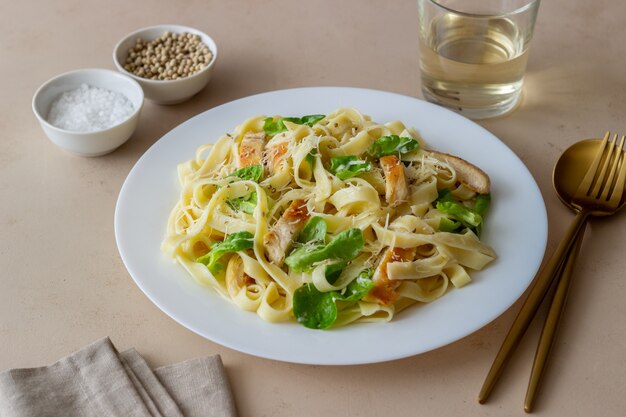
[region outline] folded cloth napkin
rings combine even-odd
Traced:
[[[7,370],[0,374],[0,417],[41,416],[88,417],[95,416],[146,417],[231,417],[236,416],[235,406],[221,358],[217,355],[187,361],[174,365],[151,370],[143,358],[133,349],[119,353],[107,337],[89,345],[49,366],[37,368]]]

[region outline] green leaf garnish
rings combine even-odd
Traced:
[[[463,224],[461,222],[450,219],[446,217],[441,217],[440,222],[438,226],[438,230],[442,232],[449,232],[451,233],[458,232],[463,228]]]
[[[303,324],[305,327],[315,329],[325,329],[334,323],[337,317],[337,308],[332,291],[324,293],[317,290],[313,284],[309,283],[304,285],[296,290],[293,297],[293,309],[294,315],[299,323]]]
[[[490,205],[491,199],[491,198],[490,194],[477,195],[476,200],[473,208],[476,213],[477,213],[483,217],[486,215]]]
[[[269,117],[264,119],[264,123],[263,128],[265,133],[269,136],[273,136],[277,134],[287,130],[287,129],[283,122],[282,118],[277,119],[275,122],[273,118]]]
[[[299,118],[295,117],[285,117],[283,120],[302,125],[302,124],[307,125],[311,127],[316,123],[321,120],[325,117],[325,115],[317,114],[313,115],[309,115],[303,116]]]
[[[478,195],[475,199],[473,206],[470,207],[454,200],[450,190],[448,189],[443,189],[439,191],[435,206],[441,213],[446,214],[450,218],[441,218],[439,226],[439,231],[448,232],[460,232],[465,228],[469,228],[479,235],[482,228],[484,218],[489,208],[491,199],[490,194]]]
[[[250,180],[258,183],[263,175],[263,166],[259,164],[260,165],[253,165],[241,168],[232,173],[227,177],[237,177],[243,180]]]
[[[306,155],[304,159],[309,165],[311,169],[312,170],[313,170],[315,162],[315,158],[317,150],[315,149],[314,149]]]
[[[255,208],[257,204],[257,192],[253,192],[246,196],[227,200],[226,203],[235,211],[240,211],[244,212],[248,214],[253,214]]]
[[[442,189],[438,191],[438,196],[436,200],[438,202],[442,202],[453,201],[452,195],[450,189]]]
[[[390,135],[388,136],[384,136],[378,139],[369,147],[367,151],[369,155],[375,158],[378,158],[389,155],[402,155],[412,151],[418,149],[419,144],[416,140],[409,137],[401,137],[397,135]]]
[[[339,296],[341,300],[346,301],[358,301],[362,299],[366,295],[367,295],[374,285],[372,278],[374,270],[369,268],[362,271],[347,287],[344,293]]]
[[[263,128],[265,133],[269,136],[273,136],[277,134],[287,130],[284,121],[292,122],[296,124],[312,126],[326,116],[317,114],[315,115],[308,115],[300,117],[289,117],[279,118],[275,120],[271,117],[265,118]]]
[[[329,259],[341,261],[348,261],[353,259],[357,256],[364,246],[364,239],[362,231],[357,228],[353,228],[336,235],[326,246],[316,246],[306,245],[296,249],[290,255],[286,257],[285,262],[290,268],[297,272],[304,272],[309,271],[314,263],[320,262]]]
[[[335,283],[347,265],[348,261],[340,261],[328,265],[325,267],[324,272],[327,282],[331,284]]]
[[[374,284],[371,278],[373,271],[372,269],[366,269],[361,272],[346,288],[342,294],[336,291],[325,292],[321,292],[311,283],[305,284],[294,292],[293,301],[293,312],[298,322],[309,328],[316,329],[325,329],[329,327],[336,321],[338,313],[336,301],[351,302],[356,302],[360,300],[373,288]],[[336,265],[341,264],[345,267],[346,262],[341,262]]]
[[[370,171],[372,168],[371,162],[360,160],[356,155],[352,155],[348,156],[336,157],[331,158],[331,164],[330,171],[340,179],[345,180],[356,176],[361,173]]]
[[[324,244],[327,231],[327,226],[325,220],[320,216],[312,216],[307,222],[304,226],[298,237],[298,242],[304,244],[313,242],[320,243]]]
[[[445,201],[445,202],[436,202],[436,208],[441,212],[449,215],[455,219],[461,221],[465,225],[469,227],[476,227],[482,223],[482,216],[475,212],[471,209],[461,204],[461,203]]]
[[[225,265],[219,261],[222,256],[228,253],[242,251],[253,247],[253,243],[254,235],[246,231],[230,234],[224,241],[214,243],[208,253],[196,259],[196,262],[205,264],[209,269],[214,274],[224,269]]]

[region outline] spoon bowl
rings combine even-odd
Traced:
[[[554,187],[560,200],[573,211],[578,212],[579,208],[575,207],[572,203],[575,194],[587,170],[591,165],[600,148],[603,139],[588,139],[576,143],[565,150],[558,160],[555,166],[552,179]],[[624,193],[621,199],[617,210],[621,209],[626,203],[626,193]],[[595,216],[603,216],[611,214],[606,212],[592,211],[591,214]]]

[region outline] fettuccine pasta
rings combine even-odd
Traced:
[[[354,322],[387,322],[400,311],[416,303],[428,303],[442,296],[453,287],[459,288],[469,283],[471,272],[482,269],[495,259],[494,251],[478,239],[490,199],[488,177],[480,169],[457,157],[430,150],[416,131],[396,121],[380,125],[353,108],[340,108],[331,114],[296,117],[252,117],[215,142],[199,147],[194,158],[177,166],[182,189],[179,200],[170,214],[161,251],[177,262],[200,284],[208,286],[243,310],[255,312],[264,320],[275,322],[295,319],[309,328],[337,327]]]

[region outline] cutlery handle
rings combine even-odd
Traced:
[[[528,413],[532,412],[538,389],[549,356],[553,345],[561,318],[563,314],[566,301],[572,279],[572,275],[576,260],[579,253],[583,238],[585,225],[583,225],[576,239],[575,243],[568,256],[561,276],[558,280],[558,284],[544,324],[535,356],[531,373],[524,405],[524,410]]]
[[[589,215],[589,211],[581,210],[576,215],[557,248],[542,270],[536,278],[527,298],[521,308],[508,333],[504,340],[479,393],[478,401],[482,404],[486,401],[502,372],[505,365],[524,334],[537,311],[555,276],[560,267],[565,256],[572,246],[574,239],[585,223]]]

